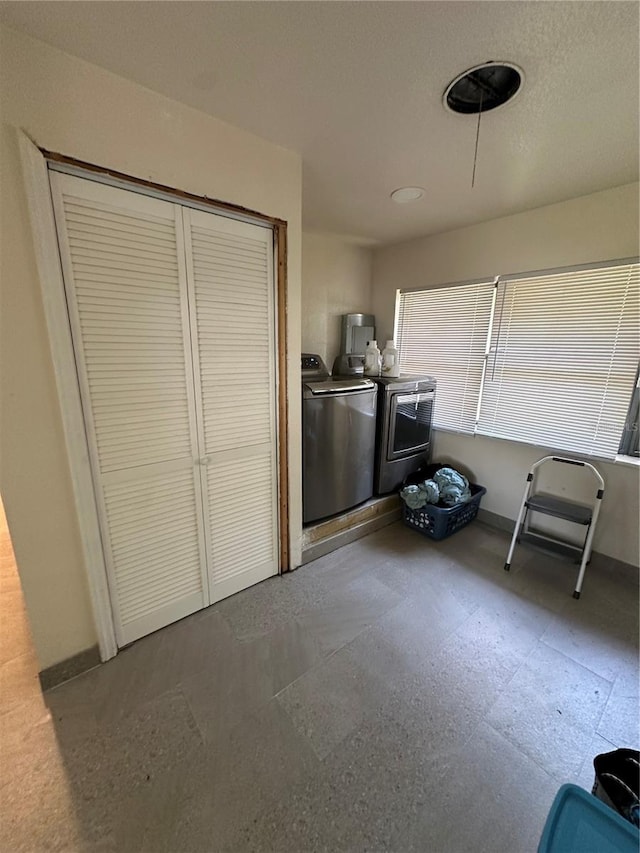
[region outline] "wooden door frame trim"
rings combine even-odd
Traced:
[[[39,148],[46,161],[66,165],[87,172],[92,172],[119,182],[137,186],[147,190],[169,195],[187,202],[191,202],[208,207],[219,213],[223,211],[238,216],[254,219],[274,226],[287,224],[284,220],[264,214],[246,207],[199,195],[148,180],[139,178],[105,167],[100,166],[55,152]]]
[[[117,646],[97,511],[75,360],[70,330],[46,158],[22,130],[17,132],[29,215],[33,236],[33,245],[55,377],[84,560],[101,660],[105,661],[117,655]]]
[[[279,555],[280,573],[291,570],[290,557],[289,476],[288,453],[289,455],[288,432],[287,335],[287,260],[288,254],[286,222],[278,221],[274,226],[276,266],[277,330],[278,420],[279,509]]]
[[[183,202],[191,202],[215,212],[258,221],[271,227],[274,235],[276,290],[278,393],[279,559],[281,573],[290,570],[289,495],[288,468],[287,285],[287,222],[278,218],[271,217],[241,206],[219,201],[137,178],[38,147],[23,131],[17,130],[30,221],[34,238],[34,250],[57,388],[84,559],[101,660],[106,661],[118,652],[99,526],[74,354],[67,312],[48,171],[48,161],[63,164],[85,172],[92,172],[122,183],[165,194]]]

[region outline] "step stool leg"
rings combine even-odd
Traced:
[[[581,563],[578,578],[575,589],[573,593],[573,598],[579,599],[580,597],[583,580],[586,569],[587,559],[587,552],[584,548]]]
[[[504,567],[504,571],[509,571],[513,555],[519,535],[526,509],[526,501],[528,497],[533,477],[532,473],[530,472],[527,477],[527,481],[518,516],[515,525],[510,547]]]
[[[581,563],[577,583],[573,595],[574,598],[579,599],[586,567],[591,555],[592,545],[596,524],[600,509],[603,492],[601,489],[598,493],[583,550]]]

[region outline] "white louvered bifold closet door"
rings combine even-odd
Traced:
[[[123,645],[209,604],[201,501],[185,267],[182,208],[178,205],[52,171],[51,180],[62,263],[77,364],[118,645]]]
[[[205,463],[201,466],[211,601],[217,601],[278,572],[277,506],[277,455],[275,405],[273,235],[270,229],[187,208],[183,209],[190,297],[193,351],[200,442]]]

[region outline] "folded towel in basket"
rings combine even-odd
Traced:
[[[468,481],[465,477],[454,469],[447,467],[439,469],[434,475],[433,479],[439,488],[440,499],[444,505],[451,506],[462,503],[467,503],[472,497]]]
[[[436,504],[440,497],[440,491],[438,485],[432,480],[427,480],[417,485],[409,485],[403,488],[400,493],[402,498],[411,509],[421,509],[427,504]]]
[[[450,507],[470,501],[472,497],[468,481],[465,477],[454,469],[448,467],[444,467],[437,470],[433,477],[420,483],[405,486],[400,492],[401,499],[413,510],[421,509],[428,504],[436,504],[440,503],[445,506]]]

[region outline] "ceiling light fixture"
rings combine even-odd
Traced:
[[[459,75],[446,87],[443,96],[443,105],[448,111],[464,115],[478,115],[472,179],[472,189],[475,182],[475,177],[481,117],[482,113],[496,109],[511,101],[520,91],[524,76],[523,71],[513,63],[490,61],[473,67]]]
[[[393,191],[390,196],[392,200],[399,204],[403,204],[418,200],[424,196],[424,189],[417,187],[402,187],[404,188],[399,188]]]

